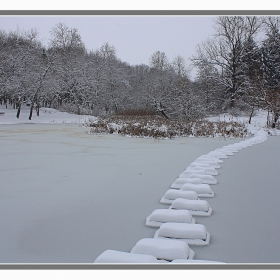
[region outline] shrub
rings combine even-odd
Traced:
[[[107,118],[100,118],[94,121],[92,120],[84,125],[91,128],[90,133],[93,134],[118,134],[126,136],[160,139],[171,139],[175,137],[213,137],[236,138],[242,138],[250,135],[244,124],[242,124],[235,122],[213,122],[202,120],[204,121],[188,121],[168,120],[156,115],[153,116],[149,115],[117,115]]]

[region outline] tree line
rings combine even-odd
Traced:
[[[22,104],[30,105],[29,120],[34,110],[39,114],[39,108],[43,106],[80,114],[102,115],[137,110],[156,112],[168,119],[183,119],[190,120],[201,119],[207,116],[228,112],[232,114],[247,113],[251,118],[256,108],[261,108],[267,110],[271,127],[275,127],[280,114],[280,38],[278,17],[259,17],[224,16],[216,18],[214,24],[215,32],[211,38],[197,46],[197,52],[191,59],[191,66],[198,70],[194,82],[190,78],[184,57],[177,56],[170,62],[164,52],[157,51],[151,55],[149,65],[130,65],[117,58],[115,47],[105,43],[97,50],[87,50],[77,29],[68,27],[61,22],[51,30],[51,38],[48,47],[43,46],[35,29],[28,31],[0,31],[0,104],[10,104],[17,109],[17,117],[19,118]]]

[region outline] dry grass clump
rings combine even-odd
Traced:
[[[196,121],[190,121],[168,120],[157,115],[140,115],[118,115],[107,118],[100,118],[95,121],[91,121],[85,124],[86,126],[91,127],[90,134],[118,134],[126,136],[137,137],[160,139],[171,139],[175,137],[213,137],[236,138],[243,138],[250,135],[244,125],[236,122],[224,122]]]

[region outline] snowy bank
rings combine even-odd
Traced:
[[[3,112],[3,115],[0,115],[0,124],[32,124],[55,123],[77,123],[82,124],[87,121],[96,119],[95,117],[87,115],[81,115],[71,114],[64,112],[62,112],[52,108],[45,108],[43,107],[39,109],[39,116],[37,116],[34,109],[33,115],[31,120],[29,120],[29,114],[30,108],[24,106],[22,107],[20,117],[16,119],[17,109],[10,108],[6,109],[4,105],[0,105],[0,111]]]

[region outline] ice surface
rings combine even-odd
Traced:
[[[200,155],[223,145],[219,139],[188,138],[177,138],[171,141],[164,140],[157,142],[150,139],[127,138],[116,135],[88,135],[89,128],[81,127],[77,124],[35,124],[29,125],[21,124],[0,126],[0,144],[1,195],[0,212],[5,214],[0,217],[1,230],[0,246],[2,251],[0,263],[92,263],[102,252],[109,249],[129,252],[134,244],[143,237],[154,237],[155,228],[145,226],[145,219],[153,210],[165,207],[159,201],[178,175],[178,171],[182,170]],[[229,138],[226,143],[234,143],[237,141]]]
[[[145,238],[138,241],[134,247],[132,248],[131,253],[139,254],[152,255],[158,259],[162,259],[166,260],[171,261],[175,259],[193,259],[195,253],[189,248],[188,244],[182,241],[177,240],[163,239],[149,238]]]
[[[142,143],[134,146],[123,137],[93,137],[79,132],[77,128],[71,129],[64,124],[46,129],[36,124],[32,125],[1,126],[1,155],[2,189],[0,211],[6,214],[1,216],[1,262],[90,262],[108,247],[124,250],[133,242],[149,234],[144,229],[149,227],[137,225],[154,209],[159,206],[148,201],[157,201],[165,182],[167,188],[173,179],[189,160],[188,164],[198,156],[225,144],[224,140],[214,139],[174,139],[170,145],[163,141],[157,142],[156,148],[148,149],[148,155],[153,151],[163,149],[169,153],[154,153],[149,159],[140,161],[148,167],[146,173],[152,170],[155,178],[136,179],[130,174],[135,173],[140,174],[138,169],[133,169],[131,165],[135,164],[135,155],[124,156],[117,143],[125,141],[123,147],[129,146],[129,151],[139,149],[138,160],[150,144],[138,139]],[[222,183],[226,188],[219,188],[217,197],[213,201],[217,214],[200,220],[212,226],[211,233],[215,232],[215,243],[206,250],[200,252],[199,259],[204,259],[203,252],[211,254],[205,258],[236,262],[279,262],[279,249],[275,241],[278,237],[279,227],[276,205],[279,198],[275,181],[276,167],[279,158],[277,145],[271,146],[267,145],[243,150],[236,159],[230,160],[223,166]],[[268,137],[260,137],[252,141],[233,146],[239,150],[248,144],[264,142]],[[135,182],[135,192],[140,189],[138,193],[129,192],[131,184],[124,188],[125,182]],[[216,157],[202,156],[200,158],[221,163]],[[177,141],[180,152],[171,161]],[[125,170],[125,181],[118,182],[122,170]],[[268,184],[274,190],[272,194],[262,187]],[[260,223],[253,223],[257,213],[262,218]],[[238,176],[231,170],[244,170],[244,174]],[[262,243],[258,242],[268,234],[271,238]],[[145,207],[150,207],[146,213],[141,210],[145,199]],[[111,236],[108,230],[108,224],[115,229]],[[22,118],[21,123],[35,123],[35,119],[30,122]],[[154,158],[166,156],[165,158],[152,162]],[[265,201],[270,201],[265,207],[259,208]],[[247,215],[236,215],[238,209]],[[73,121],[68,118],[59,120],[63,122]],[[234,139],[226,139],[227,143],[234,143]],[[132,220],[130,210],[135,209]],[[201,151],[193,152],[200,145]],[[280,144],[274,138],[271,143]],[[182,155],[185,151],[184,159],[179,163]],[[112,206],[119,211],[111,212]],[[123,162],[128,162],[129,166],[123,166]],[[80,122],[75,115],[74,122]],[[164,175],[173,168],[173,172]],[[117,188],[107,189],[111,185]],[[158,192],[151,193],[157,187]],[[142,187],[147,185],[146,192]],[[270,254],[262,254],[265,250]],[[111,174],[113,179],[108,181]],[[56,115],[48,113],[51,117]],[[0,120],[5,120],[5,115]]]
[[[169,238],[174,239],[181,240],[189,244],[190,245],[208,245],[210,241],[210,235],[207,231],[204,225],[200,224],[196,224],[176,223],[166,223],[162,225],[161,224],[160,228],[156,231],[154,238]]]
[[[159,227],[162,224],[167,222],[188,223],[195,223],[195,221],[192,216],[190,212],[187,210],[183,210],[163,209],[156,209],[158,210],[154,210],[147,218],[146,221],[146,225],[155,227]]]
[[[125,252],[118,251],[114,250],[107,250],[102,253],[102,254],[98,256],[94,262],[95,263],[145,263],[158,263],[158,261],[156,257],[151,255],[140,254],[136,254]]]
[[[191,200],[180,198],[178,198],[174,200],[169,208],[172,209],[184,209],[189,210],[192,215],[203,216],[210,216],[212,212],[212,210],[209,206],[209,204],[207,201],[203,200]]]

